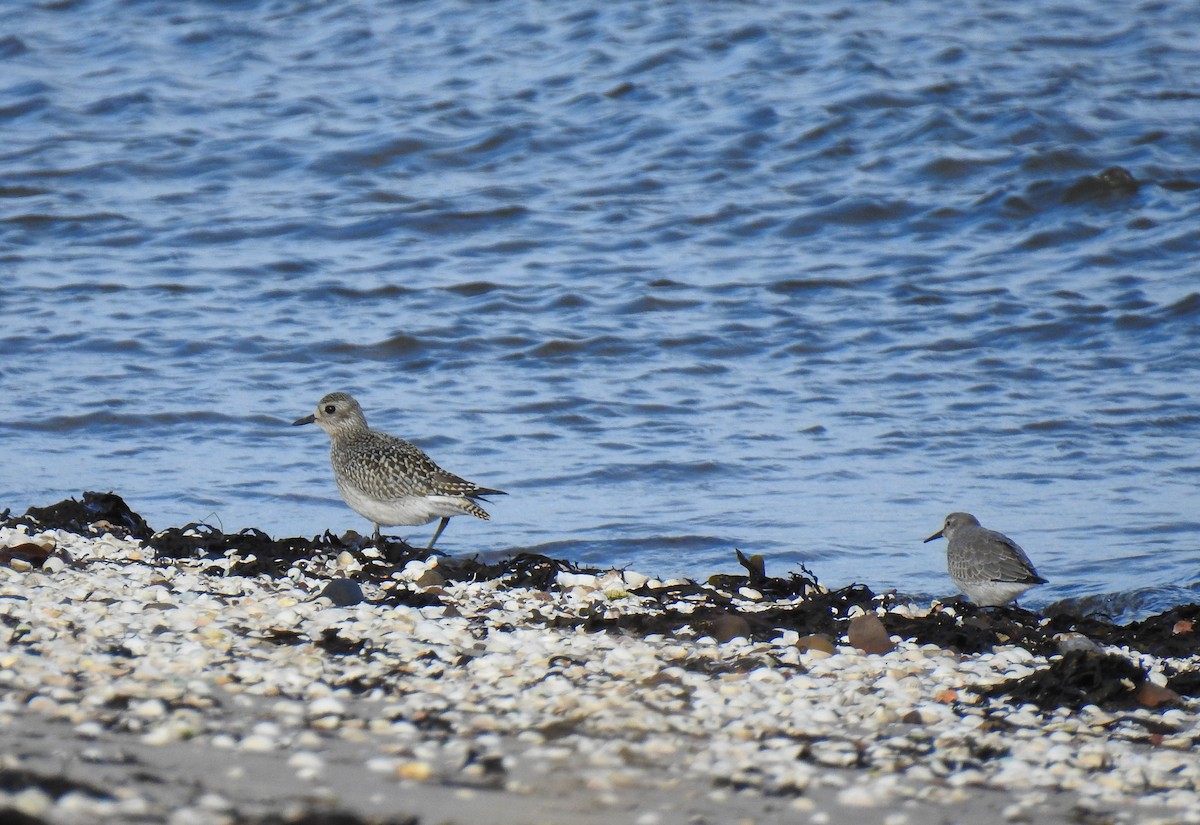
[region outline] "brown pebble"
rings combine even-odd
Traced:
[[[1180,620],[1174,624],[1172,632],[1176,635],[1194,632],[1194,622],[1190,620]]]
[[[895,650],[895,643],[891,640],[887,631],[883,624],[875,614],[867,614],[851,618],[848,633],[849,644],[868,654],[883,654]]]
[[[736,637],[750,638],[751,629],[748,621],[742,616],[727,613],[716,618],[712,623],[711,635],[720,643],[727,642]]]
[[[1168,687],[1156,685],[1148,681],[1143,681],[1138,688],[1135,697],[1137,702],[1146,708],[1154,708],[1164,704],[1174,704],[1180,702],[1180,695]]]
[[[440,573],[433,569],[428,569],[413,583],[422,588],[444,586],[447,582],[446,578]]]
[[[819,651],[831,654],[835,653],[835,646],[833,640],[829,637],[823,634],[811,634],[799,638],[795,643],[795,647],[802,651],[812,650]]]

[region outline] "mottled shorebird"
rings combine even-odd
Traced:
[[[488,495],[504,495],[504,491],[481,487],[440,468],[418,447],[400,438],[369,428],[360,404],[346,392],[333,392],[320,399],[315,413],[296,420],[293,426],[315,423],[329,435],[331,440],[330,458],[337,486],[342,497],[350,508],[375,524],[374,539],[380,541],[380,526],[417,526],[441,519],[426,549],[431,549],[452,516],[468,514],[487,521],[491,516],[476,503]]]
[[[1002,533],[982,527],[976,517],[968,513],[957,512],[947,515],[942,529],[924,540],[928,542],[944,536],[947,540],[947,560],[949,576],[964,595],[979,606],[1000,606],[1010,602],[1035,585],[1046,583],[1046,579],[1039,576],[1022,548]]]

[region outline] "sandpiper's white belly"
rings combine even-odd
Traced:
[[[997,606],[1009,603],[1034,586],[1033,583],[992,581],[972,581],[952,577],[962,593],[966,595],[974,603],[981,606]]]
[[[443,496],[420,496],[410,495],[388,500],[383,500],[367,495],[360,490],[348,484],[339,484],[338,488],[344,500],[354,511],[376,524],[384,526],[417,526],[426,524],[437,518],[462,515],[464,510],[460,499]]]

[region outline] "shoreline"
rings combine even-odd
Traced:
[[[327,534],[324,549],[273,543],[266,537],[177,529],[146,539],[122,537],[139,529],[126,515],[89,512],[93,531],[0,526],[0,727],[6,746],[0,769],[0,806],[45,822],[139,821],[184,823],[286,821],[343,813],[363,821],[538,823],[860,822],[893,825],[960,818],[976,822],[1200,822],[1200,768],[1192,753],[1200,737],[1200,658],[1188,609],[1154,623],[1110,627],[1011,611],[982,611],[967,605],[905,605],[860,590],[827,591],[806,572],[774,579],[746,559],[746,575],[662,582],[631,571],[589,572],[537,556],[492,565],[392,548],[357,548]]]

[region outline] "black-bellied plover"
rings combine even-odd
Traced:
[[[947,540],[947,562],[949,576],[964,595],[979,606],[1000,606],[1010,602],[1035,585],[1046,583],[1046,579],[1039,576],[1022,548],[1002,533],[982,527],[976,517],[968,513],[957,512],[947,515],[942,529],[924,540],[928,542],[944,536]]]
[[[440,468],[418,447],[400,438],[369,428],[359,403],[347,393],[335,392],[326,395],[319,401],[316,412],[293,422],[293,426],[315,423],[331,437],[330,457],[336,483],[342,497],[351,508],[375,524],[374,539],[379,542],[381,526],[414,526],[426,524],[437,518],[441,520],[426,549],[431,549],[452,516],[467,514],[486,520],[491,517],[476,502],[488,495],[503,495],[504,491],[481,487]]]

